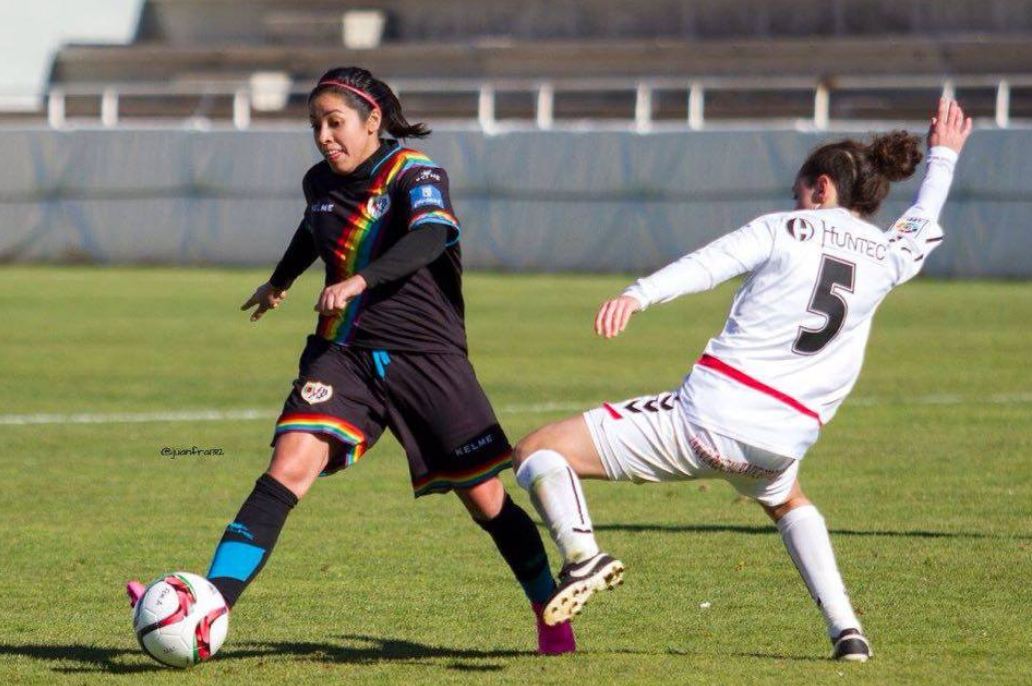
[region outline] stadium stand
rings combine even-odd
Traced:
[[[504,37],[523,41],[634,38],[720,39],[734,37],[772,38],[798,36],[916,35],[933,36],[963,33],[1012,34],[1032,31],[1032,4],[1026,0],[646,0],[631,3],[624,0],[525,0],[517,4],[500,0],[332,0],[150,0],[144,10],[139,40],[180,46],[201,45],[215,41],[255,44],[283,42],[332,45],[339,42],[339,31],[333,28],[343,12],[352,9],[380,9],[390,17],[389,37],[396,42],[466,42],[480,38]]]
[[[254,72],[281,71],[298,86],[283,108],[254,117],[293,118],[304,115],[303,89],[330,65],[355,62],[395,81],[475,80],[500,84],[494,116],[534,120],[537,105],[530,81],[551,80],[580,86],[557,94],[550,113],[557,119],[627,119],[635,117],[634,80],[664,78],[650,95],[651,116],[660,121],[687,118],[689,80],[751,78],[733,87],[706,91],[706,120],[793,118],[813,116],[815,83],[835,91],[827,113],[837,119],[910,119],[922,112],[928,93],[939,89],[943,78],[969,79],[965,99],[975,116],[993,116],[1000,93],[991,78],[1026,75],[1032,62],[1032,0],[739,0],[648,0],[631,4],[617,0],[529,0],[517,4],[503,1],[422,0],[149,0],[144,6],[136,42],[127,46],[67,46],[56,57],[50,82],[73,93],[115,83],[125,91],[118,105],[120,117],[231,117],[234,89],[249,85]],[[406,104],[417,117],[471,119],[478,115],[475,89],[442,87],[406,94]],[[342,17],[352,10],[376,10],[386,19],[382,45],[367,49],[347,49],[342,43]],[[1020,82],[1007,92],[1010,115],[1019,118],[1032,117],[1032,84]],[[68,97],[67,116],[99,116],[101,107],[97,97]],[[169,84],[179,95],[132,94],[133,85]],[[925,91],[892,87],[898,76],[925,77]],[[777,80],[797,80],[779,88]]]

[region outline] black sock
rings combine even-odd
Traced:
[[[550,571],[546,552],[536,526],[527,513],[506,494],[502,509],[496,517],[486,522],[477,520],[478,524],[490,534],[502,556],[509,565],[530,601],[534,603],[543,603],[551,596],[556,587],[554,579]]]
[[[298,503],[298,498],[285,486],[268,474],[263,474],[255,483],[255,487],[240,509],[235,519],[227,528],[216,550],[207,577],[220,591],[229,607],[233,606],[245,588],[262,569],[269,556],[290,511]]]

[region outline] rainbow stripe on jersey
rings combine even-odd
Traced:
[[[329,263],[329,283],[338,283],[357,273],[371,261],[382,239],[390,215],[387,209],[376,211],[378,197],[387,197],[392,184],[398,177],[414,167],[435,167],[434,162],[423,153],[405,148],[399,148],[378,163],[371,171],[373,178],[366,195],[358,205],[358,209],[346,219],[340,235],[333,249],[334,258]],[[364,294],[351,301],[346,308],[331,316],[320,316],[316,334],[328,340],[343,344],[349,343],[355,332],[355,325],[366,298]],[[458,222],[451,213],[443,212],[448,217],[437,221],[458,227]],[[412,222],[419,220],[427,213],[420,213]]]

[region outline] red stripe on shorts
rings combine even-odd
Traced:
[[[757,380],[741,371],[710,355],[704,354],[698,359],[696,364],[713,370],[723,374],[746,386],[765,394],[785,404],[799,412],[814,419],[823,427],[823,423],[818,414],[790,396],[779,391]]]
[[[622,419],[622,415],[616,410],[607,402],[602,403],[603,408],[607,411],[612,418],[617,420]]]

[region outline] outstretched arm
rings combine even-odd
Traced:
[[[971,131],[972,123],[957,103],[949,98],[941,98],[937,113],[932,119],[928,135],[929,150],[927,170],[914,202],[889,230],[891,251],[898,269],[896,283],[900,284],[916,276],[924,265],[925,258],[942,243],[944,234],[938,222],[952,183],[954,168],[959,155]]]
[[[598,335],[609,338],[619,335],[626,327],[632,314],[654,304],[667,302],[683,295],[708,290],[731,278],[753,270],[768,258],[772,250],[774,237],[771,226],[761,218],[722,237],[650,275],[639,279],[616,298],[603,302],[596,316],[594,329]]]
[[[267,283],[261,284],[240,308],[245,311],[257,306],[249,319],[257,322],[269,309],[276,309],[286,297],[286,293],[295,279],[313,263],[318,255],[314,240],[305,220],[302,219],[287,249]]]
[[[956,101],[946,98],[941,98],[936,116],[932,117],[927,139],[929,148],[927,172],[912,206],[905,214],[923,217],[937,223],[947,197],[952,181],[954,168],[959,155],[972,129],[972,120],[965,117],[963,110]]]

